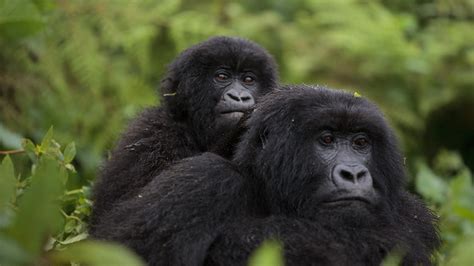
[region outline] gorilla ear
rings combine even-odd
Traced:
[[[172,73],[168,77],[164,78],[161,82],[160,95],[159,95],[162,100],[162,103],[164,103],[164,106],[173,117],[177,120],[185,120],[187,107],[184,100],[182,99],[182,95],[178,95],[178,87],[180,84],[179,80],[172,78]]]

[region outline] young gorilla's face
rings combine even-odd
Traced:
[[[212,84],[214,86],[213,90],[220,92],[221,96],[220,99],[214,108],[216,128],[226,129],[234,127],[239,121],[243,117],[244,113],[250,111],[254,106],[257,97],[261,92],[262,85],[259,79],[261,74],[258,70],[249,67],[245,67],[242,69],[233,68],[229,66],[220,66],[214,73]]]
[[[167,103],[177,119],[188,121],[202,140],[203,147],[211,144],[224,133],[235,128],[245,112],[251,110],[259,97],[271,91],[276,86],[277,78],[276,65],[272,57],[262,48],[256,44],[242,39],[225,37],[216,37],[193,47],[184,52],[171,68],[172,77],[164,87],[170,89],[167,93],[174,96],[166,98]]]

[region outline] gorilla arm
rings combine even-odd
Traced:
[[[96,225],[101,223],[102,216],[109,212],[113,205],[122,200],[132,198],[149,182],[159,173],[169,166],[175,160],[191,156],[199,152],[199,150],[184,124],[174,122],[164,110],[153,106],[141,113],[129,126],[117,146],[113,151],[109,160],[101,170],[101,175],[94,187],[93,192],[94,206],[90,224],[90,233],[94,235]]]
[[[103,220],[96,229],[95,235],[101,239],[117,241],[133,249],[151,265],[163,264],[178,265],[198,265],[202,264],[207,254],[207,250],[221,230],[222,225],[232,221],[242,209],[241,198],[241,188],[242,178],[233,168],[227,160],[211,153],[205,153],[199,156],[187,158],[164,171],[146,186],[138,195],[115,206],[110,213],[104,215]]]

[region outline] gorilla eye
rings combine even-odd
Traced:
[[[216,73],[215,79],[219,81],[224,81],[228,79],[230,77],[227,74],[223,73],[218,73],[217,75]]]
[[[358,148],[363,148],[367,146],[368,144],[368,139],[364,137],[359,137],[357,138],[353,141],[353,145],[357,147]]]
[[[321,137],[321,139],[322,143],[328,145],[333,143],[334,141],[334,136],[330,135],[325,135]]]
[[[254,82],[254,78],[250,76],[245,76],[243,79],[244,82],[248,84],[250,84]]]

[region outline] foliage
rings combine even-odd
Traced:
[[[166,66],[178,52],[212,35],[239,35],[263,44],[279,62],[282,82],[326,84],[351,90],[378,103],[396,128],[403,146],[410,180],[409,187],[427,201],[440,217],[440,231],[444,244],[435,259],[440,265],[473,264],[474,259],[469,251],[474,238],[474,195],[471,172],[474,168],[474,46],[474,3],[470,0],[381,0],[371,1],[355,0],[239,1],[210,0],[200,1],[181,0],[107,1],[0,0],[0,150],[10,150],[11,157],[5,157],[0,168],[0,264],[40,262],[55,259],[61,262],[83,258],[55,252],[87,237],[85,229],[90,208],[89,187],[96,175],[96,170],[128,121],[143,108],[156,103],[160,97],[155,95],[154,89],[163,75]],[[85,243],[71,248],[87,253],[100,243]],[[42,138],[50,126],[55,125],[57,142],[52,140],[52,135]],[[108,254],[115,247],[104,246],[101,252]],[[58,143],[67,143],[75,141],[62,150]],[[36,225],[27,227],[33,220]]]
[[[249,260],[249,266],[283,266],[284,262],[282,254],[282,244],[275,240],[267,240],[253,253]]]
[[[84,218],[89,214],[91,205],[85,194],[87,187],[69,192],[66,188],[69,176],[75,174],[75,170],[71,162],[75,155],[75,146],[72,142],[63,149],[53,138],[53,132],[52,127],[39,145],[35,145],[31,140],[25,139],[23,143],[23,150],[32,162],[31,175],[26,176],[15,172],[14,165],[10,157],[6,156],[0,165],[1,182],[0,215],[0,265],[58,264],[71,261],[83,263],[90,265],[112,265],[118,262],[130,265],[142,265],[141,261],[131,252],[120,246],[88,240],[83,241],[87,236]]]

